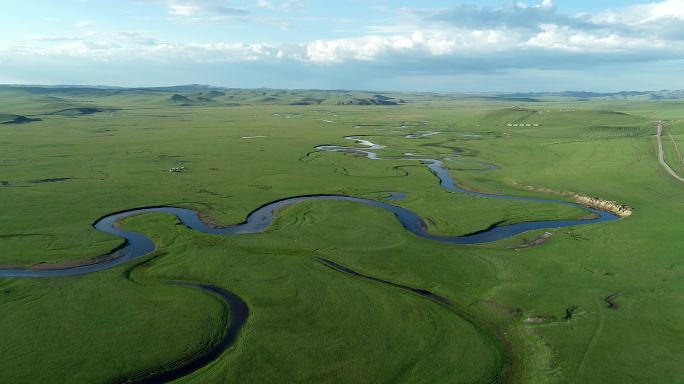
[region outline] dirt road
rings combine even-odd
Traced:
[[[658,159],[663,168],[675,178],[680,181],[684,182],[684,178],[681,177],[666,163],[663,145],[663,122],[658,120],[657,127],[658,151]]]

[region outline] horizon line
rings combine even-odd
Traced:
[[[571,89],[552,91],[491,91],[481,90],[459,91],[432,91],[388,90],[356,89],[334,88],[306,88],[272,87],[265,86],[255,87],[236,87],[217,85],[195,83],[166,85],[142,86],[123,86],[99,84],[100,85],[74,84],[47,84],[25,83],[0,83],[0,87],[54,88],[94,89],[131,90],[146,90],[180,88],[209,88],[243,90],[275,90],[298,91],[347,92],[382,93],[417,94],[496,94],[500,95],[523,94],[554,95],[566,93],[585,93],[607,95],[614,95],[628,93],[639,93],[643,94],[659,92],[683,92],[684,90],[680,89],[665,89],[633,90],[607,91]]]

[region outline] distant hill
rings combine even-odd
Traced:
[[[191,99],[186,96],[179,94],[174,94],[168,98],[171,102],[183,105],[191,105],[195,103],[191,100]]]
[[[372,96],[364,98],[353,97],[345,100],[338,101],[338,105],[390,105],[395,106],[404,103],[404,99],[395,101],[396,100],[392,97],[385,96],[383,95],[376,94]]]
[[[461,99],[488,101],[514,102],[519,103],[533,103],[542,102],[539,99],[531,97],[519,95],[512,95],[490,96],[471,96],[469,95],[461,97]]]
[[[227,95],[223,92],[221,92],[214,90],[210,90],[212,91],[207,92],[204,96],[208,98],[214,98]]]
[[[75,107],[56,111],[54,112],[48,113],[45,115],[52,115],[71,116],[88,115],[103,112],[113,111],[113,109],[108,109],[93,107]]]
[[[152,87],[130,88],[133,90],[155,92],[180,93],[207,92],[213,90],[219,90],[223,88],[208,85],[194,84],[189,85],[184,85],[161,87]]]
[[[219,105],[220,103],[216,99],[220,97],[225,96],[225,93],[216,91],[211,91],[207,92],[201,92],[189,94],[181,94],[175,93],[168,98],[171,103],[183,106],[212,105]]]
[[[37,118],[30,118],[26,116],[20,115],[16,115],[0,114],[0,124],[27,124],[32,122],[41,121],[41,119]]]

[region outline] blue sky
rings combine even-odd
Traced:
[[[146,86],[198,83],[235,87],[314,88],[438,91],[530,91],[587,90],[604,91],[684,88],[684,0],[640,1],[621,0],[569,1],[538,0],[534,1],[360,0],[63,0],[45,1],[23,0],[0,4],[0,83],[63,84]]]

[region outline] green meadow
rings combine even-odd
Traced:
[[[148,89],[47,88],[0,86],[0,266],[39,269],[42,264],[76,262],[100,256],[123,244],[121,239],[95,230],[91,224],[110,213],[138,207],[169,205],[199,210],[206,221],[226,225],[241,223],[254,208],[292,195],[343,194],[385,201],[395,192],[405,193],[405,199],[390,202],[420,213],[432,234],[466,235],[499,224],[588,217],[589,212],[572,206],[477,197],[448,192],[420,161],[402,160],[406,153],[442,159],[463,188],[477,191],[572,201],[569,192],[615,201],[632,207],[633,215],[617,221],[550,230],[549,239],[532,244],[544,231],[535,231],[493,243],[466,246],[437,243],[410,234],[390,213],[368,206],[336,201],[305,202],[281,210],[265,233],[230,236],[199,234],[165,213],[134,216],[119,225],[146,234],[158,245],[153,254],[105,271],[80,276],[47,278],[0,278],[0,356],[0,383],[89,383],[132,382],[182,365],[204,354],[223,337],[231,320],[225,303],[209,293],[168,283],[174,281],[211,284],[233,292],[249,304],[250,315],[235,344],[212,363],[176,381],[184,383],[675,383],[684,378],[684,333],[683,238],[684,186],[660,168],[656,155],[656,120],[667,120],[666,160],[677,172],[684,172],[678,148],[684,147],[684,100],[598,99],[583,101],[561,96],[526,99],[429,94],[219,89],[198,86]],[[359,146],[344,136],[353,136],[387,146],[377,151],[383,162],[352,154],[314,151],[317,144]],[[452,303],[445,306],[410,291],[329,268],[318,257],[384,281],[430,291]],[[404,136],[421,132],[438,132],[418,139]]]

